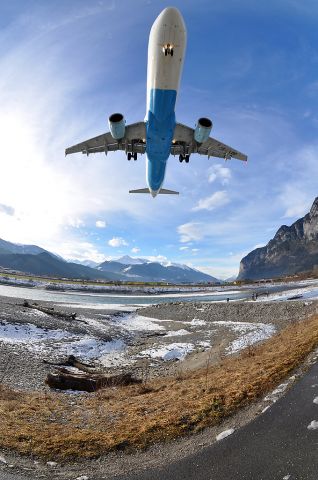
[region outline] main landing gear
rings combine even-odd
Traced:
[[[172,57],[174,52],[173,47],[172,45],[168,44],[166,45],[164,45],[162,50],[163,50],[164,55],[166,56],[170,55]]]
[[[180,153],[179,157],[179,161],[181,164],[184,160],[187,163],[189,163],[190,155],[181,155]]]
[[[137,152],[133,152],[135,153],[128,152],[127,155],[127,160],[129,161],[133,158],[136,162],[137,158]]]

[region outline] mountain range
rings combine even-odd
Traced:
[[[76,262],[67,262],[62,258],[42,248],[35,245],[25,245],[13,243],[0,239],[0,267],[12,270],[35,275],[50,276],[65,278],[73,278],[93,280],[128,281],[151,282],[188,283],[219,282],[216,278],[184,265],[167,262],[160,263],[154,262],[144,259],[125,256],[118,259],[97,264],[88,260],[83,264]]]
[[[275,234],[274,238],[270,240],[266,246],[256,249],[251,252],[241,260],[238,279],[248,279],[250,280],[280,277],[318,270],[318,196],[312,206],[309,213],[295,222],[290,226],[282,225]]]

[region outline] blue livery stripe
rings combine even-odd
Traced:
[[[150,97],[149,108],[146,123],[147,146],[146,151],[148,161],[147,166],[147,179],[149,187],[152,191],[157,191],[161,188],[164,178],[167,159],[169,158],[171,146],[176,123],[175,116],[176,90],[151,89],[149,93]]]

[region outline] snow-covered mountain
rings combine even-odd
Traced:
[[[150,259],[132,257],[128,255],[126,255],[117,259],[113,259],[112,261],[123,264],[124,265],[139,265],[153,263],[157,263],[163,266],[164,267],[175,267],[180,268],[186,270],[194,270],[199,272],[200,271],[192,267],[190,267],[184,264],[175,263],[168,260],[161,260],[163,261],[157,260],[148,260]]]
[[[128,256],[130,255],[126,255],[114,260],[116,262],[120,263],[124,265],[134,265],[143,264],[148,262],[148,260],[139,258],[135,258]]]
[[[42,248],[35,245],[30,245],[24,244],[14,243],[4,240],[0,238],[0,254],[24,254],[37,255],[42,253],[46,253],[57,258],[61,259],[62,258],[57,255],[52,253]]]
[[[120,276],[124,280],[130,281],[151,282],[187,283],[197,283],[206,282],[215,283],[220,282],[216,278],[199,271],[186,265],[179,264],[166,261],[161,262],[157,261],[156,262],[145,259],[134,259],[128,256],[122,257],[118,260],[105,261],[97,267],[99,271],[112,273]],[[136,263],[132,263],[132,260],[137,260]],[[125,261],[130,263],[122,263]]]
[[[0,239],[0,267],[33,274],[59,277],[74,278],[99,279],[118,281],[161,282],[165,282],[173,284],[184,283],[216,283],[220,282],[216,278],[183,264],[174,263],[167,260],[159,261],[152,261],[148,259],[136,258],[126,255],[116,260],[106,261],[99,265],[89,260],[68,262],[61,258],[35,245],[26,245],[14,244]]]

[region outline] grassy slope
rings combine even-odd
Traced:
[[[109,389],[89,396],[69,397],[65,395],[34,393],[30,394],[9,391],[3,385],[0,389],[0,447],[15,448],[18,452],[58,457],[90,457],[99,455],[115,449],[132,448],[142,448],[154,442],[168,440],[219,423],[223,418],[265,394],[272,389],[296,367],[301,363],[304,359],[318,344],[318,316],[287,327],[278,334],[257,347],[245,349],[239,357],[228,357],[217,366],[198,371],[181,378],[165,378],[147,383],[147,385]]]

